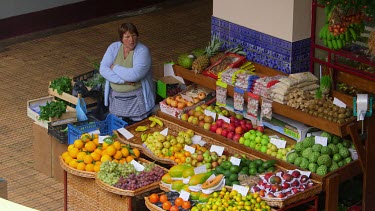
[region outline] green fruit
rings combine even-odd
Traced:
[[[316,163],[319,157],[320,157],[320,153],[318,152],[312,152],[310,157],[308,158],[310,163]]]
[[[232,167],[232,163],[229,161],[223,161],[221,165],[220,166],[224,167],[222,168],[226,170],[230,169],[231,165]]]
[[[239,166],[234,165],[230,167],[230,172],[232,173],[236,173],[236,174],[240,172],[241,170],[240,166]]]
[[[332,135],[327,132],[324,131],[323,134],[322,132],[320,136],[323,137],[327,137],[327,142],[330,143],[331,143],[332,139]]]
[[[332,162],[330,156],[326,154],[321,155],[318,159],[317,162],[319,166],[324,165],[329,168],[331,166]]]
[[[233,181],[232,183],[232,187],[234,184],[239,185],[240,185],[240,183],[237,179],[237,181]]]
[[[232,181],[228,179],[225,180],[225,185],[228,186],[232,186]]]
[[[332,152],[331,148],[327,146],[323,146],[321,150],[321,154],[331,155],[332,153]]]
[[[339,149],[339,154],[343,157],[341,158],[346,158],[350,156],[350,153],[348,149],[344,147],[340,148]]]
[[[187,69],[191,69],[192,65],[192,64],[194,60],[192,57],[187,54],[182,54],[180,55],[179,55],[177,60],[177,64]]]
[[[305,148],[302,152],[302,156],[305,158],[309,158],[311,155],[313,151],[311,147],[309,147]]]
[[[262,173],[265,171],[265,170],[266,169],[261,166],[259,166],[257,170],[257,172],[261,174]]]
[[[300,164],[300,167],[304,169],[307,169],[309,164],[309,160],[306,158],[302,158],[302,160]]]
[[[249,170],[249,174],[254,176],[258,174],[256,173],[258,173],[256,168],[250,168]]]
[[[244,167],[244,169],[243,167],[239,173],[240,174],[250,175],[249,174],[249,168],[248,167]]]
[[[231,174],[229,178],[227,178],[233,182],[234,181],[238,181],[238,175],[236,174]]]
[[[215,169],[218,174],[222,174],[225,170],[225,168],[224,170],[222,166],[217,166]]]
[[[333,160],[331,167],[329,168],[329,172],[331,172],[336,171],[339,167],[338,163],[337,163],[334,161]]]
[[[342,160],[338,162],[338,166],[341,167],[345,165],[346,164],[344,160]]]
[[[346,159],[345,157],[345,163],[348,164],[352,161],[352,158],[351,157],[347,157]]]
[[[266,172],[273,172],[277,169],[273,166],[269,168],[268,168]]]
[[[295,152],[291,152],[293,153],[288,154],[287,158],[287,162],[292,163],[294,163],[295,160],[298,156],[299,155]]]
[[[307,147],[311,147],[315,144],[315,140],[314,136],[309,136],[311,137],[306,137],[303,141],[303,145],[304,149],[309,148]]]
[[[249,168],[257,168],[257,164],[254,162],[253,162],[249,164]]]
[[[342,156],[338,153],[336,154],[334,154],[333,159],[335,162],[338,162],[342,160]]]
[[[257,166],[261,166],[263,163],[264,162],[260,159],[257,159],[253,160],[254,164],[255,162]]]
[[[230,170],[225,170],[224,172],[224,176],[227,178],[229,178],[232,173],[231,174]]]
[[[344,147],[349,148],[350,148],[351,144],[352,143],[348,140],[344,140],[342,143]]]
[[[340,149],[340,148],[344,148],[344,145],[342,143],[339,143],[335,145]]]
[[[302,140],[301,142],[297,142],[294,149],[296,150],[294,151],[301,152],[303,149],[303,145]]]
[[[294,162],[294,163],[296,166],[300,166],[301,160],[302,162],[302,157],[297,157]]]
[[[318,167],[316,171],[317,174],[322,176],[326,174],[327,174],[328,171],[327,166],[323,165],[322,165]]]
[[[327,145],[329,146],[327,147],[331,148],[332,152],[332,154],[334,154],[338,153],[339,149],[335,144],[332,143]]]
[[[312,173],[316,173],[318,166],[316,163],[310,163],[308,167],[309,171],[314,172]]]
[[[341,142],[341,138],[337,136],[333,135],[332,136],[331,141],[327,143],[331,143],[336,145],[337,144]]]
[[[322,145],[320,144],[315,144],[312,146],[312,150],[315,152],[320,152],[322,147]]]
[[[262,165],[262,166],[264,169],[268,169],[269,167],[274,166],[274,165],[276,162],[276,160],[269,160],[265,161]]]

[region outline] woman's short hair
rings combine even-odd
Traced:
[[[128,32],[132,34],[136,34],[137,38],[139,35],[138,31],[136,27],[133,23],[124,23],[120,25],[118,30],[120,41],[122,41],[123,35],[124,33]]]

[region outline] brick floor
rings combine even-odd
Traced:
[[[0,95],[0,177],[8,181],[8,200],[39,210],[63,210],[63,185],[54,179],[48,177],[33,169],[33,147],[32,120],[26,116],[26,101],[47,96],[48,81],[64,75],[72,76],[81,74],[92,70],[92,62],[100,60],[109,44],[117,39],[116,28],[122,22],[132,22],[136,24],[140,33],[140,40],[150,48],[153,56],[153,66],[155,78],[159,78],[162,74],[164,62],[175,60],[178,54],[188,52],[196,48],[206,46],[210,38],[210,30],[212,11],[212,0],[171,1],[156,6],[153,11],[139,15],[116,17],[109,17],[99,20],[95,20],[98,24],[85,27],[85,23],[67,26],[65,32],[63,27],[56,29],[57,33],[52,29],[42,33],[32,34],[0,41],[0,72],[1,76]]]

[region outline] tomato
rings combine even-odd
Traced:
[[[175,205],[171,207],[169,211],[179,211],[179,210],[178,206]]]
[[[157,203],[159,201],[159,197],[158,194],[154,193],[149,197],[150,202],[153,203]]]
[[[168,201],[168,199],[166,195],[165,194],[161,194],[163,195],[160,195],[160,202],[163,203],[167,201]]]
[[[190,201],[183,201],[182,208],[185,209],[190,209],[191,208],[191,204]]]
[[[176,198],[174,204],[177,206],[182,206],[183,202],[183,199],[181,197],[177,197],[179,198]]]
[[[162,204],[162,208],[165,210],[170,210],[170,209],[172,206],[171,202],[167,201],[166,201]]]

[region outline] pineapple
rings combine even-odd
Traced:
[[[222,42],[215,36],[214,35],[209,44],[206,48],[204,54],[198,57],[194,61],[192,65],[192,69],[197,73],[200,73],[208,67],[210,66],[210,61],[209,59],[216,54],[217,54],[220,49],[222,45]]]

